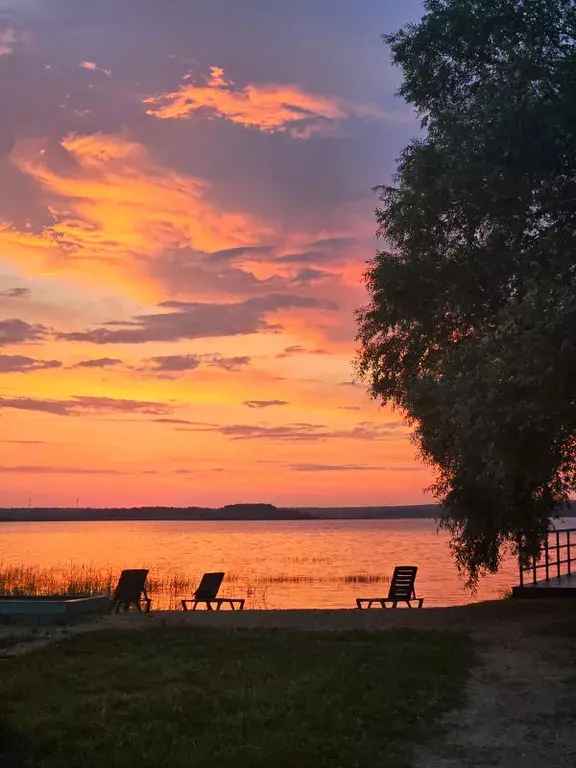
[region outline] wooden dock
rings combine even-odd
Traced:
[[[520,569],[520,584],[512,588],[512,598],[569,598],[576,599],[576,528],[551,531],[541,549],[540,556],[528,569]]]

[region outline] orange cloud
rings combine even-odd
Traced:
[[[218,67],[212,67],[204,85],[195,84],[187,78],[178,90],[145,99],[143,103],[152,105],[146,114],[162,119],[178,119],[187,118],[196,111],[203,109],[237,124],[258,129],[264,132],[288,132],[295,137],[307,138],[313,134],[331,129],[334,122],[355,116],[366,117],[380,117],[383,113],[377,107],[357,103],[337,97],[307,93],[297,86],[289,84],[249,84],[242,88],[236,87],[234,83],[225,77],[224,70]]]
[[[36,142],[22,142],[12,152],[12,160],[20,170],[40,184],[50,200],[49,210],[55,222],[38,233],[20,231],[8,223],[0,224],[0,248],[5,257],[14,259],[20,267],[41,265],[55,271],[93,273],[94,262],[98,264],[98,277],[108,280],[137,274],[141,279],[146,273],[147,262],[161,255],[168,249],[188,247],[202,251],[211,251],[254,244],[270,233],[260,222],[244,214],[220,210],[206,199],[207,187],[203,182],[156,163],[144,147],[123,135],[98,133],[90,135],[69,135],[60,142],[72,162],[65,169],[55,168],[47,151]]]

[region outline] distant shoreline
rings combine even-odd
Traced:
[[[219,508],[185,507],[86,508],[0,508],[0,522],[70,522],[143,521],[225,521],[235,522],[249,521],[334,520],[357,520],[434,519],[438,513],[438,504],[349,507],[305,507],[283,508],[268,504],[236,504]],[[564,513],[564,517],[576,516],[576,507],[573,502],[571,508]]]
[[[309,507],[283,508],[268,504],[237,504],[218,508],[186,507],[87,508],[0,508],[0,522],[65,522],[144,521],[272,521],[340,519],[377,519],[434,518],[437,511],[436,505],[422,505],[379,507]]]

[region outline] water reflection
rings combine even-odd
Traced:
[[[228,583],[247,597],[246,607],[291,608],[353,608],[356,597],[387,595],[389,578],[396,564],[418,565],[417,592],[426,599],[425,605],[446,606],[502,597],[518,580],[516,563],[511,559],[505,563],[501,573],[484,579],[475,597],[466,591],[449,554],[446,535],[437,533],[434,521],[428,520],[327,520],[323,521],[243,522],[162,522],[34,523],[0,524],[0,560],[3,564],[61,568],[87,567],[115,574],[125,567],[149,567],[152,581],[174,577],[177,581],[174,590],[186,597],[205,571],[226,571]]]

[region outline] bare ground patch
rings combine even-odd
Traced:
[[[576,704],[573,691],[576,658],[574,641],[554,633],[541,633],[543,628],[537,620],[524,626],[500,626],[497,631],[490,627],[471,633],[476,642],[477,663],[472,672],[467,691],[467,703],[464,709],[452,713],[446,722],[447,730],[439,739],[420,750],[413,768],[487,768],[491,766],[504,766],[508,768],[558,768],[576,765]]]

